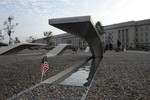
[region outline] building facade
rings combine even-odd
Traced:
[[[108,45],[106,44],[112,43],[115,48],[117,45],[117,40],[119,40],[120,41],[122,45],[120,46],[123,48],[141,48],[145,47],[150,46],[150,19],[146,20],[138,21],[132,21],[121,23],[105,26],[104,25],[105,32],[101,37],[103,44],[104,45]]]
[[[85,40],[78,37],[74,35],[72,35],[68,33],[63,33],[65,34],[56,35],[52,36],[51,40],[51,44],[52,46],[56,46],[60,44],[67,44],[65,43],[69,44],[73,44],[76,45],[80,47],[84,47],[84,48],[88,45],[85,41]],[[36,43],[42,43],[46,44],[47,42],[45,38],[41,38],[34,41]]]
[[[124,48],[140,48],[149,46],[150,48],[150,19],[147,20],[136,21],[132,21],[121,23],[110,25],[104,26],[105,33],[101,36],[101,38],[103,46],[104,46],[110,43],[112,44],[115,49],[117,46],[117,41],[118,39],[121,43],[121,47]],[[66,33],[64,34],[56,35],[52,36],[51,41],[51,42],[53,46],[57,46],[59,44],[63,43],[74,44],[80,47],[86,47],[88,45],[85,40],[79,38],[75,36],[68,33]],[[46,40],[43,38],[33,41],[35,42],[38,43],[46,43]]]

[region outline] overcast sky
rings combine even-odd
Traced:
[[[92,18],[94,22],[99,21],[104,25],[108,25],[127,21],[137,20],[150,19],[150,15],[149,11],[150,7],[150,0],[0,0],[0,28],[1,30],[3,26],[3,22],[9,17],[7,16],[12,16],[14,17],[14,21],[12,22],[16,22],[20,24],[15,29],[15,33],[12,34],[13,37],[19,37],[20,40],[23,41],[30,36],[32,36],[38,38],[43,37],[43,32],[48,31],[52,31],[54,36],[55,35],[65,33],[49,25],[48,24],[48,19],[53,18],[65,17],[76,16],[81,16],[90,15]]]

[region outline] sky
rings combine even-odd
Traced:
[[[19,38],[21,42],[25,42],[28,37],[32,36],[37,39],[40,38],[44,37],[43,32],[47,31],[51,31],[54,35],[65,33],[65,32],[53,27],[48,24],[48,19],[55,18],[67,17],[82,16],[90,15],[95,24],[97,21],[101,21],[102,25],[110,25],[115,23],[119,23],[129,21],[135,21],[139,20],[150,19],[150,15],[149,11],[150,7],[150,0],[0,0],[0,31],[3,27],[4,20],[5,21],[8,17],[9,16],[13,16],[14,18],[15,19],[11,22],[14,23],[18,23],[18,26],[14,28],[15,33],[12,33],[12,38],[17,37]],[[9,36],[5,35],[5,42],[8,42],[8,37]],[[3,32],[2,30],[3,34],[6,34]]]

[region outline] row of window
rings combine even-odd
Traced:
[[[113,35],[113,31],[112,31],[105,32],[105,35],[110,35],[108,36]]]
[[[129,42],[129,34],[128,29],[121,29],[123,30],[118,30],[118,38],[122,43]]]
[[[143,38],[140,39],[136,38],[135,40],[136,44],[138,42],[144,42],[148,43],[148,41],[149,43],[148,38],[143,39]]]
[[[149,30],[148,26],[143,26],[145,27],[136,28],[136,30],[135,28],[136,32],[141,31],[148,31]]]
[[[129,29],[121,29],[117,30],[118,32],[118,39],[123,43],[128,43],[129,41]],[[149,36],[148,29],[149,31],[149,27],[147,26],[141,26],[143,27],[138,27],[134,29],[136,30],[135,35],[136,37],[140,37],[138,36],[142,37],[147,36],[145,37]],[[106,35],[103,35],[102,40],[105,40],[105,42],[108,42],[109,39],[109,41],[113,39],[113,31],[109,31],[104,34]],[[147,39],[149,38],[142,39],[144,38],[139,38],[141,39],[136,39],[136,42],[140,42],[145,43],[146,41],[146,43],[150,41],[150,40]],[[112,39],[109,38],[112,37]]]
[[[118,33],[128,33],[128,29],[121,29],[123,30],[118,30]]]
[[[61,43],[75,44],[78,45],[78,44],[81,45],[86,45],[86,42],[84,40],[80,39],[77,37],[62,37],[64,38],[59,37],[61,38],[56,38],[52,40],[52,45],[57,45]]]
[[[77,37],[68,37],[66,38],[62,38],[61,41],[63,43],[73,44],[80,45],[87,45],[87,44],[84,40],[80,39]]]
[[[136,33],[135,35],[136,37],[141,36],[145,36],[143,35],[148,36],[148,32],[144,32],[146,33]]]
[[[113,40],[105,40],[105,43],[108,44],[109,43],[113,43]]]
[[[105,38],[106,39],[110,39],[114,37],[112,36],[106,36],[101,38],[104,39]]]

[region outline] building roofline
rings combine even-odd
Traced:
[[[53,37],[57,38],[61,37],[70,36],[68,35],[73,36],[71,34],[67,33],[63,33],[61,34],[53,35],[52,38],[53,40]],[[44,37],[42,38],[35,39],[38,40],[42,40],[46,38]]]
[[[104,29],[107,29],[105,30],[110,29],[120,28],[127,27],[135,26],[146,25],[150,25],[150,19],[143,19],[145,20],[131,21],[130,21],[118,23],[113,24],[104,26]]]
[[[127,22],[117,23],[110,25],[103,26],[105,27],[103,28],[107,30],[108,29],[112,29],[125,27],[130,26],[134,26],[135,22],[136,21],[129,21]]]

